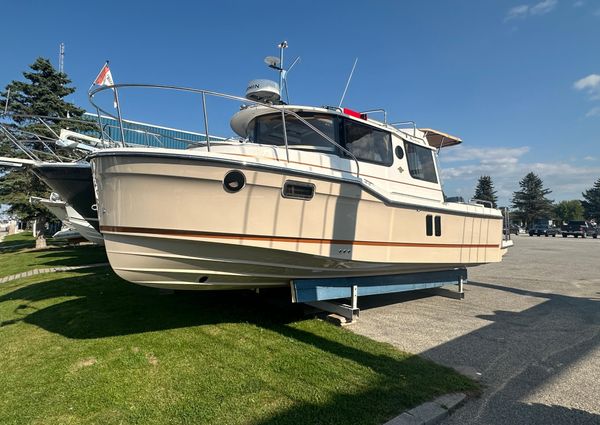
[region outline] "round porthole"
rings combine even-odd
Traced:
[[[395,155],[400,159],[402,159],[404,156],[404,152],[401,146],[396,146],[395,151]]]
[[[226,191],[231,193],[235,193],[241,190],[245,185],[245,177],[243,173],[237,170],[232,170],[227,173],[223,181],[223,186]]]

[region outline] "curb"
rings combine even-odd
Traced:
[[[424,403],[410,410],[404,412],[398,416],[385,423],[384,425],[428,425],[435,424],[447,417],[450,413],[458,408],[466,399],[466,394],[462,393],[451,393],[439,397],[432,401]]]
[[[19,279],[32,276],[41,274],[59,272],[63,272],[84,269],[90,268],[101,267],[109,265],[109,263],[97,263],[95,264],[84,265],[76,266],[70,266],[47,268],[39,269],[35,269],[24,272],[18,274],[7,276],[0,278],[0,284],[7,283]]]

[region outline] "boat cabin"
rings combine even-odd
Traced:
[[[430,199],[443,200],[435,153],[438,149],[461,143],[459,138],[431,129],[400,129],[388,124],[370,119],[364,114],[357,113],[346,109],[287,106],[284,109],[293,111],[298,117],[285,113],[285,128],[288,149],[323,153],[343,159],[351,159],[349,152],[360,162],[361,176],[390,191]],[[241,109],[231,120],[231,127],[236,133],[250,142],[264,145],[285,146],[284,125],[281,113],[267,107],[258,106]]]

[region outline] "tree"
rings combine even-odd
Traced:
[[[69,87],[70,81],[65,73],[58,72],[52,65],[48,59],[38,58],[31,66],[31,71],[22,72],[27,81],[13,81],[6,86],[6,90],[0,94],[0,105],[4,106],[8,100],[8,111],[12,113],[11,117],[13,128],[19,127],[24,130],[52,137],[52,133],[40,123],[29,117],[24,117],[20,115],[35,115],[53,117],[57,118],[54,122],[55,131],[64,126],[74,126],[69,122],[63,122],[60,118],[81,118],[85,111],[63,99],[75,91],[75,87]],[[48,197],[50,191],[36,176],[24,169],[4,168],[0,170],[0,204],[9,204],[8,213],[14,215],[23,220],[36,220],[38,224],[36,247],[46,246],[43,233],[45,223],[55,219],[46,208],[38,204],[32,204],[29,200],[31,196]],[[5,140],[0,140],[0,149],[5,156],[21,157],[22,153]],[[39,142],[31,144],[34,148],[38,148]]]
[[[582,204],[579,200],[570,200],[568,201],[562,201],[557,204],[554,209],[554,213],[557,219],[561,222],[567,222],[573,220],[583,220],[584,210]]]
[[[519,183],[521,190],[514,192],[512,203],[515,210],[514,214],[516,215],[528,226],[533,223],[536,218],[549,217],[552,212],[552,205],[553,201],[545,197],[552,191],[543,188],[543,181],[534,173],[530,171]]]
[[[67,86],[72,82],[65,73],[59,72],[54,68],[48,59],[38,57],[30,67],[33,72],[23,72],[23,75],[28,82],[18,81],[13,81],[6,86],[6,90],[1,94],[0,103],[4,106],[10,89],[10,95],[8,101],[8,111],[15,114],[45,116],[61,118],[81,118],[86,111],[64,100],[65,97],[75,92],[76,88]],[[14,121],[20,124],[31,122],[31,118],[15,117]]]
[[[490,176],[480,176],[475,191],[474,198],[479,200],[483,200],[491,202],[494,208],[497,208],[497,199],[496,192],[494,189],[493,183]]]
[[[600,177],[594,184],[594,186],[582,193],[584,200],[581,202],[584,210],[585,217],[589,219],[594,219],[596,223],[600,223]]]

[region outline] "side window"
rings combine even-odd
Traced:
[[[393,163],[393,153],[390,133],[383,131],[346,119],[344,122],[345,146],[358,160],[368,162],[389,166]]]
[[[404,143],[405,147],[407,160],[410,174],[413,178],[429,182],[438,183],[433,155],[433,151],[424,147],[411,143],[405,141]]]

